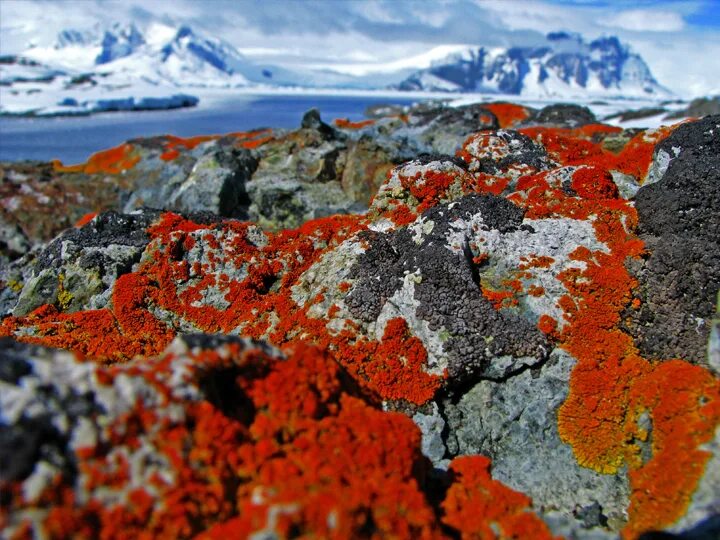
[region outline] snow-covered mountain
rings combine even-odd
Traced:
[[[250,79],[242,72],[246,71],[257,79],[256,67],[242,57],[234,47],[218,39],[197,34],[186,25],[176,29],[160,24],[151,25],[143,34],[135,25],[116,24],[104,29],[96,28],[90,31],[66,30],[60,33],[54,46],[44,48],[36,47],[25,52],[23,56],[42,63],[59,66],[65,70],[96,74],[127,82],[141,80],[154,85],[220,87],[249,85]]]
[[[582,96],[667,97],[672,94],[657,82],[641,57],[632,52],[615,37],[603,37],[587,43],[580,35],[563,32],[549,33],[545,45],[538,47],[519,47],[501,48],[467,47],[435,62],[428,68],[417,71],[400,83],[397,88],[404,90],[414,90],[498,93],[515,95],[564,98]]]
[[[0,114],[78,114],[106,110],[185,106],[198,102],[191,94],[202,94],[204,89],[219,89],[285,87],[406,90],[493,93],[568,100],[579,98],[620,96],[624,97],[663,98],[672,95],[656,81],[644,61],[612,36],[586,43],[580,35],[561,32],[549,34],[544,45],[539,47],[490,48],[479,46],[453,45],[439,46],[430,51],[386,64],[311,65],[295,64],[292,69],[256,62],[243,55],[231,43],[201,33],[185,25],[178,27],[154,22],[141,29],[134,25],[96,26],[88,30],[68,29],[61,31],[52,47],[32,47],[21,54],[0,60],[0,86],[4,86]]]
[[[97,26],[88,30],[62,30],[53,45],[46,47],[32,47],[19,55],[0,58],[0,83],[1,89],[0,114],[52,115],[81,114],[111,110],[141,110],[190,106],[199,102],[194,94],[202,89],[230,89],[264,84],[297,85],[311,82],[287,70],[273,66],[266,66],[249,61],[227,42],[197,33],[187,26],[176,28],[154,23],[142,31],[134,25],[114,24],[108,27]]]

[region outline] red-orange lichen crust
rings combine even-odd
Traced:
[[[219,135],[208,135],[183,138],[167,134],[164,138],[164,151],[159,157],[165,161],[171,161],[180,156],[182,151],[192,150],[200,144],[225,137],[230,137],[236,139],[235,145],[240,148],[253,149],[258,147],[274,139],[271,129],[260,129],[247,132],[234,132],[223,136]]]
[[[93,154],[86,163],[76,165],[64,166],[58,159],[52,162],[55,171],[63,173],[106,174],[118,174],[133,168],[141,159],[139,155],[132,144],[126,143],[116,147]]]
[[[474,191],[475,179],[465,171],[456,167],[433,170],[426,167],[412,175],[405,174],[401,171],[389,171],[388,176],[397,174],[397,178],[404,191],[401,198],[391,197],[385,194],[385,204],[389,207],[376,216],[371,213],[371,217],[384,217],[390,219],[396,226],[403,226],[414,222],[420,214],[442,202],[449,200],[453,197]],[[407,194],[412,196],[410,205],[408,201]]]
[[[509,103],[491,103],[489,104],[484,104],[483,108],[494,114],[497,119],[500,128],[510,128],[530,117],[530,112],[527,108],[520,105]]]
[[[675,127],[664,127],[651,131],[642,131],[629,140],[617,154],[603,148],[602,138],[622,132],[622,128],[601,124],[590,124],[578,128],[570,129],[539,127],[523,128],[518,131],[544,145],[551,158],[561,164],[569,166],[586,165],[605,171],[615,170],[633,176],[642,184],[648,172],[655,146],[669,135]]]
[[[140,154],[133,144],[126,143],[113,148],[95,153],[85,163],[65,166],[58,160],[53,160],[52,164],[55,171],[61,173],[110,174],[118,174],[131,169],[142,159]],[[164,136],[163,151],[159,157],[164,161],[172,161],[181,155],[182,151],[192,150],[200,144],[208,141],[220,139],[222,137],[230,137],[235,139],[235,145],[240,148],[254,149],[274,139],[271,129],[262,129],[246,132],[234,132],[223,136],[217,135],[207,135],[184,138],[171,135]]]
[[[351,121],[347,118],[338,118],[334,120],[335,126],[342,129],[358,130],[375,124],[375,120],[371,119],[368,119],[355,122]]]
[[[325,320],[308,317],[307,307],[324,299],[318,296],[304,306],[296,305],[290,290],[300,275],[326,252],[365,226],[361,216],[337,216],[311,221],[296,229],[269,235],[269,243],[260,249],[245,239],[249,223],[230,221],[210,226],[197,224],[172,213],[166,213],[148,231],[155,247],[136,272],[123,275],[117,280],[112,293],[112,309],[61,314],[55,306],[43,306],[24,318],[6,318],[0,327],[0,335],[13,335],[19,340],[68,349],[104,361],[126,360],[137,355],[159,354],[176,334],[176,329],[154,315],[151,308],[164,310],[208,333],[227,333],[239,327],[245,336],[267,339],[281,347],[301,341],[311,342],[328,351],[367,389],[385,399],[401,399],[420,404],[432,398],[442,382],[442,377],[425,372],[427,355],[421,342],[410,334],[403,319],[388,321],[383,338],[379,342],[359,335],[350,320],[339,333],[329,333]],[[193,233],[202,229],[224,234],[223,254],[236,268],[247,267],[248,276],[242,280],[232,280],[217,271],[218,261],[190,266],[181,255],[195,244]],[[199,303],[208,287],[221,288],[229,305],[226,310]],[[208,231],[202,239],[211,248],[220,248],[217,239]],[[31,333],[15,334],[21,328],[31,328]],[[194,281],[182,290],[178,284],[191,282],[191,274]],[[279,286],[270,290],[270,285],[277,282]],[[272,318],[279,319],[272,327]]]
[[[422,489],[430,465],[420,452],[420,431],[406,415],[378,410],[378,405],[358,395],[335,361],[319,349],[299,343],[286,349],[286,359],[272,358],[261,350],[230,342],[215,350],[192,351],[182,385],[196,387],[214,376],[224,379],[226,395],[191,402],[175,394],[167,382],[173,380],[178,357],[171,353],[130,364],[95,367],[95,376],[100,386],[110,386],[119,377],[141,377],[161,402],[146,408],[141,399],[130,410],[103,427],[109,443],[75,449],[79,487],[60,477],[34,501],[24,501],[19,484],[9,485],[9,511],[49,508],[41,526],[46,536],[55,539],[84,538],[245,538],[261,530],[284,538],[294,536],[329,538],[443,538],[448,531],[471,538],[488,531],[492,522],[500,527],[504,538],[548,538],[544,524],[527,510],[529,499],[490,479],[488,459],[478,457],[456,460],[451,467],[457,476],[444,503],[446,532],[442,530],[438,516]],[[152,447],[155,464],[164,464],[140,485],[130,464],[131,452]],[[17,531],[16,538],[31,538],[39,533],[29,523]],[[112,506],[101,502],[110,495],[123,502]],[[184,414],[166,414],[166,410],[180,405]],[[88,494],[82,502],[76,495],[78,487]]]
[[[524,494],[514,491],[491,477],[490,470],[490,460],[483,456],[463,456],[455,459],[450,466],[453,482],[442,505],[444,512],[443,522],[461,532],[461,538],[482,540],[517,539],[550,540],[554,538],[543,521],[530,510],[532,500]]]
[[[370,530],[376,536],[431,538],[439,536],[435,515],[419,486],[425,466],[420,449],[420,433],[409,418],[399,413],[384,413],[345,391],[337,363],[319,350],[299,344],[293,347],[286,360],[275,360],[258,351],[230,343],[222,354],[212,350],[195,352],[188,383],[196,385],[214,372],[226,373],[235,389],[224,399],[235,405],[226,411],[209,401],[180,402],[186,418],[178,422],[161,411],[178,400],[166,384],[173,374],[173,354],[136,364],[97,367],[97,379],[107,386],[120,374],[141,378],[165,398],[160,407],[145,408],[142,402],[107,427],[111,443],[77,449],[76,456],[82,487],[92,496],[84,503],[76,499],[72,486],[62,482],[46,490],[34,505],[51,508],[42,525],[50,538],[188,538],[201,533],[203,538],[241,538],[266,529],[287,537],[300,530],[304,535],[327,538],[352,538]],[[143,445],[153,446],[157,461],[167,463],[170,475],[154,474],[145,486],[132,486],[129,457],[116,449],[134,450]],[[104,505],[98,497],[103,492],[128,494],[125,504]],[[12,501],[17,511],[24,504],[18,491]]]
[[[74,227],[79,228],[83,227],[85,225],[91,221],[97,216],[97,212],[89,212],[91,213],[87,213],[82,216],[75,222]]]
[[[559,332],[557,322],[548,316],[541,317],[538,328],[557,339],[578,361],[571,375],[569,396],[558,412],[560,437],[572,446],[579,463],[603,473],[617,473],[625,464],[629,469],[631,496],[628,522],[623,532],[624,538],[633,538],[645,530],[670,525],[684,514],[710,455],[699,447],[711,440],[720,421],[720,383],[707,370],[680,360],[653,363],[641,357],[630,337],[618,328],[622,311],[633,302],[632,291],[636,283],[625,267],[626,259],[643,254],[643,243],[634,233],[638,221],[633,204],[620,198],[607,172],[612,169],[642,177],[647,173],[654,144],[642,133],[633,138],[619,155],[610,155],[597,146],[563,130],[532,128],[554,158],[564,165],[591,164],[574,171],[572,186],[578,196],[570,196],[559,187],[552,187],[544,173],[519,178],[516,191],[507,197],[526,209],[527,218],[565,217],[592,221],[597,240],[606,244],[610,252],[592,251],[580,246],[570,257],[586,264],[585,270],[574,268],[561,273],[559,277],[569,292],[559,300],[566,324]],[[668,128],[651,135],[656,141],[670,132]],[[651,447],[650,458],[643,459],[642,445]],[[590,125],[589,133],[599,129]]]

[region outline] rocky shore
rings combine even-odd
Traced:
[[[507,102],[450,108],[418,105],[408,110],[388,109],[371,120],[324,122],[317,110],[307,112],[298,130],[266,130],[185,139],[169,136],[131,140],[77,165],[29,162],[0,164],[0,469],[0,527],[6,537],[396,538],[713,538],[720,533],[720,319],[717,311],[720,282],[720,116],[709,116],[654,130],[626,130],[601,123],[583,106],[555,105],[537,110]]]

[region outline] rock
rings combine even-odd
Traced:
[[[128,214],[104,212],[6,264],[0,272],[0,335],[12,337],[0,359],[0,457],[12,465],[2,487],[13,533],[49,534],[62,524],[89,537],[141,533],[175,537],[275,535],[356,536],[522,535],[515,527],[533,531],[532,538],[635,538],[652,531],[695,534],[717,509],[720,408],[715,335],[711,333],[718,293],[716,224],[717,118],[636,133],[596,123],[563,128],[520,124],[536,113],[518,105],[498,103],[472,109],[468,116],[487,108],[506,129],[485,129],[467,137],[456,156],[421,152],[423,133],[441,126],[442,107],[413,108],[400,117],[326,125],[312,112],[296,132],[254,132],[217,138],[143,140],[92,160],[73,172],[54,167],[46,173],[111,179],[122,191],[146,161],[149,185],[185,190],[184,204],[206,208],[223,201],[213,195],[240,162],[258,166],[244,184],[255,223],[206,213],[143,210]],[[365,213],[323,214],[352,211],[370,196],[379,170],[396,161]],[[189,178],[193,169],[214,180],[208,193]],[[38,345],[59,347],[83,357],[40,349]],[[152,170],[152,159],[169,165]]]
[[[109,212],[99,216],[81,228],[70,228],[26,261],[22,260],[17,264],[3,270],[0,278],[6,282],[13,281],[15,296],[7,295],[3,299],[3,315],[11,313],[17,316],[25,315],[43,305],[49,304],[54,305],[61,311],[71,312],[87,309],[99,309],[107,306],[113,286],[118,277],[132,270],[133,265],[137,263],[150,240],[145,230],[159,215],[155,212],[147,211],[142,213],[126,215]]]
[[[708,363],[711,368],[716,374],[720,375],[720,293],[718,294],[717,313],[711,325],[710,334],[710,339],[708,347]]]
[[[441,469],[446,469],[449,464],[449,460],[445,459],[446,451],[446,447],[443,441],[443,433],[447,424],[439,412],[437,404],[433,403],[428,415],[421,412],[416,413],[411,417],[422,433],[422,451],[423,455],[430,459],[435,466]]]
[[[522,133],[506,130],[498,130],[479,133],[471,138],[466,142],[460,155],[468,162],[468,170],[473,173],[481,173],[493,176],[503,176],[515,179],[521,176],[535,173],[552,168],[552,162],[549,158],[544,148]]]
[[[587,107],[570,104],[553,104],[545,107],[531,117],[530,123],[557,126],[555,127],[574,128],[597,122],[595,115]]]
[[[604,120],[617,120],[622,123],[634,120],[642,119],[660,115],[668,111],[666,108],[660,107],[645,107],[643,108],[623,111],[619,113],[610,115],[605,117]]]
[[[313,108],[306,112],[303,117],[301,123],[301,128],[316,131],[328,138],[332,138],[336,136],[335,131],[321,120],[319,109]]]
[[[0,174],[3,178],[0,187],[0,222],[7,247],[1,248],[0,253],[13,260],[25,255],[33,245],[50,240],[62,231],[71,227],[85,214],[115,208],[118,186],[105,182],[99,182],[90,186],[86,185],[87,178],[76,175],[62,175],[56,172],[51,164],[28,162],[24,163],[0,163]]]
[[[264,227],[274,230],[298,226],[306,220],[337,213],[352,212],[354,201],[343,192],[341,181],[345,164],[347,144],[343,135],[321,121],[318,110],[314,109],[304,115],[301,129],[278,138],[265,146],[262,150],[257,169],[246,187],[251,201],[249,216]]]
[[[470,135],[479,131],[487,129],[497,129],[499,125],[496,116],[482,105],[469,105],[455,108],[444,108],[413,113],[409,117],[409,124],[414,127],[418,126],[422,127],[422,133],[419,138],[420,142],[427,146],[428,150],[436,153],[454,155]]]
[[[720,246],[716,232],[720,227],[717,209],[720,205],[720,139],[716,136],[720,126],[720,117],[716,116],[680,126],[656,148],[657,159],[662,165],[657,183],[641,187],[635,198],[639,219],[640,237],[645,243],[649,252],[643,265],[635,270],[640,283],[638,297],[641,303],[639,310],[631,314],[637,346],[650,357],[660,359],[682,357],[707,366],[706,346],[720,282]]]
[[[4,465],[0,485],[6,495],[2,503],[11,510],[3,529],[9,534],[40,533],[62,527],[100,536],[138,534],[149,527],[159,535],[188,537],[203,533],[222,536],[250,533],[278,536],[289,526],[308,535],[355,537],[370,529],[379,534],[439,537],[441,523],[421,487],[429,465],[420,455],[420,433],[404,415],[378,411],[341,383],[343,376],[336,365],[315,348],[298,347],[284,355],[275,349],[239,338],[200,335],[177,338],[163,354],[127,365],[102,366],[80,361],[67,352],[1,342],[0,373],[14,373],[0,380],[0,453]],[[516,509],[483,517],[488,522],[511,520]],[[525,519],[546,534],[544,524],[528,511]],[[469,480],[448,482],[451,491],[473,483]],[[450,520],[445,527],[459,532],[463,525]],[[67,524],[67,516],[84,516],[81,522]],[[492,488],[506,496],[509,490],[500,484]]]
[[[694,117],[699,118],[710,115],[716,115],[720,114],[720,96],[713,96],[711,97],[704,97],[693,99],[686,108],[671,113],[666,116],[665,119],[677,119],[689,117]]]
[[[380,104],[376,105],[370,105],[365,109],[364,114],[367,118],[373,119],[377,119],[395,115],[399,115],[407,112],[405,107],[392,104]]]
[[[453,456],[479,454],[488,456],[494,461],[493,476],[512,488],[527,494],[534,500],[539,512],[559,512],[574,524],[569,528],[582,538],[585,530],[596,528],[607,531],[615,530],[624,523],[629,491],[627,480],[621,475],[604,475],[579,466],[570,448],[561,441],[557,430],[556,411],[566,398],[567,382],[575,360],[563,351],[555,349],[546,363],[499,382],[486,380],[479,382],[456,400],[447,400],[443,410],[449,426],[448,445]]]
[[[146,181],[136,186],[123,208],[126,213],[145,206],[189,213],[194,212],[209,212],[226,217],[248,218],[248,210],[250,202],[246,189],[246,185],[257,167],[257,160],[247,149],[210,145],[201,155],[200,153],[190,169],[169,177],[160,175],[157,182],[153,183]]]
[[[20,257],[31,250],[32,245],[24,232],[17,223],[6,223],[4,219],[0,214],[0,254],[12,260]],[[0,265],[5,261],[0,260]]]
[[[385,180],[392,167],[399,163],[399,150],[395,152],[377,143],[369,136],[363,136],[355,143],[350,146],[346,159],[341,181],[343,191],[355,202],[359,203],[365,207],[369,206],[371,200]]]
[[[546,342],[535,328],[513,314],[496,311],[480,290],[469,244],[472,239],[474,220],[485,230],[514,231],[522,221],[522,211],[503,199],[490,196],[466,196],[447,205],[440,205],[424,213],[418,220],[431,226],[421,228],[414,236],[411,228],[387,233],[368,233],[361,238],[370,245],[350,271],[349,276],[355,282],[344,301],[349,310],[358,320],[369,322],[383,317],[383,312],[389,309],[425,327],[426,349],[439,351],[439,358],[431,354],[429,361],[430,365],[447,371],[452,384],[459,384],[471,375],[483,374],[489,377],[503,377],[525,363],[534,363],[543,359],[546,352]],[[374,277],[381,274],[385,278],[379,281]],[[407,302],[399,299],[409,296]],[[437,342],[434,346],[426,341]]]

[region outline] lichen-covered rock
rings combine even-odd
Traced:
[[[639,309],[633,315],[633,334],[640,349],[652,358],[682,357],[706,366],[706,351],[711,319],[715,311],[716,294],[720,286],[720,177],[720,115],[680,126],[656,148],[656,161],[660,162],[657,182],[641,187],[635,198],[639,219],[640,238],[645,242],[647,253],[642,265],[637,268]]]
[[[422,143],[428,146],[428,150],[436,153],[453,155],[462,145],[469,135],[482,130],[494,130],[499,127],[498,120],[492,112],[482,105],[469,105],[461,107],[433,110],[410,114],[408,122],[410,126],[423,128],[419,139]]]
[[[420,432],[405,415],[381,411],[360,396],[331,359],[312,347],[296,346],[285,353],[244,339],[192,334],[175,340],[161,355],[125,365],[99,366],[68,353],[3,341],[0,352],[0,444],[3,530],[9,535],[99,536],[106,537],[134,534],[180,537],[228,537],[308,535],[337,538],[359,537],[367,534],[436,539],[442,531],[425,479],[430,464],[420,454]],[[482,458],[483,476],[451,479],[445,506],[444,531],[458,533],[496,524],[506,530],[522,530],[520,523],[549,538],[545,525],[530,509],[530,500],[489,477],[489,460]],[[455,517],[470,510],[458,491],[480,495],[488,488],[514,504],[477,514],[470,526]],[[456,475],[478,459],[451,464]]]
[[[68,229],[45,247],[1,271],[3,281],[14,283],[1,296],[4,314],[25,315],[43,305],[53,305],[62,312],[73,312],[85,309],[101,309],[108,305],[113,286],[118,277],[131,271],[134,264],[138,262],[150,239],[145,230],[158,216],[157,212],[147,211],[139,214],[119,214],[112,212],[101,214],[82,227]]]
[[[531,496],[539,511],[546,513],[559,512],[564,515],[574,517],[574,527],[579,538],[586,529],[602,532],[603,528],[617,529],[625,523],[629,489],[624,475],[604,475],[580,466],[575,459],[570,448],[561,441],[557,428],[557,410],[567,397],[567,382],[575,360],[563,351],[557,349],[543,365],[527,370],[504,381],[482,380],[456,400],[448,400],[444,407],[449,426],[448,443],[450,456],[480,454],[487,456],[494,461],[493,476],[510,487]],[[593,508],[598,510],[591,518]]]
[[[317,113],[309,113],[298,131],[221,139],[156,141],[168,162],[230,142],[252,152],[258,169],[245,184],[251,212],[257,212],[260,225],[214,214],[146,210],[124,216],[105,212],[2,269],[0,333],[23,343],[54,346],[82,355],[83,360],[7,345],[15,359],[0,365],[8,389],[3,420],[14,471],[2,518],[19,534],[31,529],[52,535],[62,525],[73,533],[110,536],[120,526],[157,535],[247,536],[253,534],[400,537],[498,535],[522,538],[627,538],[662,529],[694,531],[711,522],[719,504],[717,427],[720,425],[717,336],[710,331],[718,290],[716,118],[638,133],[594,123],[567,125],[583,111],[555,110],[563,126],[533,124],[536,111],[501,102],[463,111],[458,124],[490,110],[501,129],[484,129],[468,136],[455,156],[419,153],[427,126],[441,127],[433,111],[427,124],[420,123],[421,109],[375,120],[324,124]],[[377,176],[358,190],[357,184],[406,152],[419,152],[389,170],[367,213],[319,217],[285,230],[274,229],[325,213],[368,195]],[[63,383],[72,373],[85,373],[93,394],[83,393],[83,408],[53,396],[85,391],[82,380],[74,386]],[[112,408],[92,408],[109,395],[148,407],[112,416]],[[100,441],[92,452],[69,444],[77,428]],[[177,336],[191,332],[205,335],[166,350]],[[270,342],[276,351],[213,334]],[[21,498],[47,485],[63,486],[36,499]],[[125,149],[115,167],[129,169],[134,151]],[[351,161],[355,180],[342,183]],[[268,193],[267,209],[251,210]]]
[[[490,195],[468,195],[450,203],[436,206],[422,214],[416,222],[417,226],[386,233],[376,232],[360,235],[368,247],[348,273],[353,284],[345,299],[346,306],[357,319],[368,322],[392,316],[400,316],[423,328],[422,334],[426,336],[426,349],[431,350],[430,365],[447,373],[453,383],[460,383],[469,375],[501,378],[523,365],[535,363],[543,359],[548,349],[545,339],[532,323],[514,314],[497,311],[483,293],[477,278],[478,271],[470,245],[475,234],[491,234],[495,230],[510,234],[522,224],[522,211],[504,199]]]

